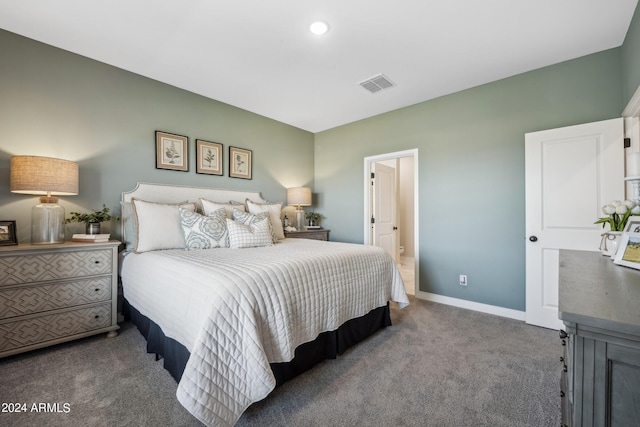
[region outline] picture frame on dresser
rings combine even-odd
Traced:
[[[156,130],[156,168],[188,172],[188,137]]]
[[[8,221],[0,221],[0,246],[4,246],[17,245],[18,243],[17,235],[16,230],[16,220],[10,220]]]
[[[640,233],[640,216],[637,216],[634,215],[630,216],[624,230],[622,231],[629,233]]]
[[[196,139],[196,173],[200,174],[223,175],[223,145],[219,143],[211,142],[199,139]]]
[[[616,264],[640,270],[640,233],[623,233],[621,237],[620,245],[617,250],[613,262]]]

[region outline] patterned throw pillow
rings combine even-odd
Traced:
[[[228,219],[226,219],[229,236],[230,247],[235,249],[240,248],[246,248],[270,246],[273,244],[270,228],[270,219],[267,217],[250,224],[244,224]]]
[[[237,222],[247,225],[253,224],[265,218],[270,219],[269,213],[265,211],[255,214],[239,210],[234,208],[232,212],[232,219]],[[269,221],[269,228],[273,243],[277,243],[278,239],[274,233],[271,225],[271,221]]]
[[[187,250],[200,249],[206,249],[224,247],[229,247],[228,240],[228,234],[225,209],[221,208],[212,212],[210,215],[206,216],[184,209],[179,209],[182,229],[184,233],[185,241]]]

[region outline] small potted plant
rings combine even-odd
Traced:
[[[119,216],[110,214],[110,209],[103,204],[103,208],[100,210],[95,210],[89,213],[71,212],[71,217],[66,219],[66,223],[76,222],[81,223],[85,223],[86,229],[86,234],[100,234],[100,223],[112,220],[119,220]]]
[[[313,212],[309,212],[305,214],[305,218],[309,221],[309,227],[318,227],[322,215],[318,213]]]

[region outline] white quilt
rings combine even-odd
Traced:
[[[158,324],[166,335],[185,345],[191,354],[178,387],[177,396],[182,405],[206,425],[215,426],[233,425],[248,406],[266,397],[275,386],[275,379],[270,368],[269,363],[291,361],[297,346],[313,340],[322,332],[334,330],[350,319],[362,316],[392,300],[402,308],[409,303],[398,269],[389,255],[380,248],[362,245],[299,239],[287,239],[271,247],[245,249],[169,250],[126,255],[122,268],[124,297],[143,314]]]

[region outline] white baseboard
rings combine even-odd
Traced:
[[[518,320],[525,321],[525,312],[476,302],[455,298],[440,295],[426,292],[418,291],[415,296],[420,299],[471,310]]]

